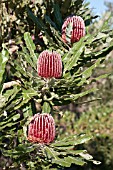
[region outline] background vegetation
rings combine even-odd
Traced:
[[[113,25],[112,17],[113,11],[113,3],[106,3],[107,11],[99,18],[93,14],[86,3],[83,4],[83,0],[61,0],[50,0],[46,1],[40,0],[27,0],[23,1],[19,0],[12,0],[10,1],[2,1],[1,5],[0,14],[1,19],[0,36],[0,88],[1,92],[0,97],[0,147],[1,151],[0,164],[0,169],[70,169],[99,170],[103,169],[108,170],[113,170],[113,151],[112,147],[113,143],[113,139],[112,135],[113,129],[112,125],[113,121],[113,63],[112,51],[113,49],[113,33],[112,29]],[[29,117],[38,112],[45,111],[50,111],[55,119],[57,131],[56,141],[60,143],[54,143],[43,149],[36,145],[32,145],[26,140],[27,128],[29,121]],[[42,96],[41,91],[45,83],[44,81],[37,77],[36,66],[37,59],[40,53],[46,49],[53,50],[57,50],[62,56],[64,66],[63,79],[56,81],[53,80],[49,82],[50,89]],[[77,43],[74,44],[70,50],[68,45],[62,42],[61,37],[61,29],[64,19],[71,14],[79,15],[84,19],[86,27],[86,36]],[[100,165],[92,164],[92,157],[84,152],[82,152],[87,149],[89,154],[93,155],[94,159],[101,161]],[[70,159],[67,159],[67,155],[72,158],[73,155],[77,157],[69,165]],[[61,162],[55,162],[54,155],[59,157]],[[83,145],[84,141],[87,141],[92,138],[89,143]],[[70,65],[65,63],[69,60],[73,62]],[[69,143],[69,147],[62,144],[67,142]],[[53,93],[53,87],[55,88],[55,92]],[[76,139],[72,137],[75,135]],[[72,140],[74,143],[71,145]],[[88,164],[85,163],[89,160]],[[78,165],[84,165],[82,167]]]

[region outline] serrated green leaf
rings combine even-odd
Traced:
[[[99,89],[93,88],[90,89],[85,91],[77,94],[68,94],[70,95],[66,94],[68,95],[64,95],[59,99],[64,99],[65,101],[69,100],[73,101],[77,100],[77,99],[82,97],[90,93],[97,91]]]
[[[100,63],[101,59],[98,59],[95,64],[90,67],[83,72],[82,75],[83,78],[87,78],[91,76],[92,72],[93,69],[97,67]]]
[[[4,48],[4,44],[2,45],[3,47],[2,52],[0,54],[0,84],[1,84],[3,77],[3,75],[5,71],[5,67],[7,62],[9,58],[9,54],[7,50]],[[0,86],[0,88],[1,88],[1,87]]]
[[[79,94],[74,96],[74,100],[75,100],[80,97],[82,97],[90,93],[97,91],[97,89],[96,88],[92,88],[90,89],[85,91]],[[79,97],[78,98],[78,96],[79,96]]]
[[[75,43],[72,49],[71,48],[68,54],[67,52],[67,56],[65,58],[66,64],[64,66],[64,74],[68,69],[68,71],[72,69],[72,67],[76,66],[78,60],[84,49],[85,45],[84,41],[83,40],[85,39],[81,38],[79,42]]]
[[[13,156],[14,158],[18,158],[20,156],[24,156],[34,150],[34,148],[33,147],[28,145],[29,144],[20,144],[16,147],[14,148],[16,149],[6,150],[8,151],[3,150],[3,154],[9,156]]]
[[[67,162],[71,162],[69,163],[74,164],[82,166],[87,163],[78,157],[74,157],[68,156],[69,157],[65,157],[64,160]]]
[[[72,54],[72,50],[69,50],[69,52],[67,54],[65,53],[62,58],[63,63],[66,64],[66,63],[70,58],[73,53]]]
[[[14,149],[17,151],[21,151],[27,153],[28,153],[34,150],[34,147],[29,145],[30,144],[20,144]]]
[[[6,91],[3,96],[5,97],[6,101],[11,102],[9,101],[13,100],[20,90],[20,87],[15,85],[13,88],[14,89],[8,90]]]
[[[34,55],[34,50],[36,49],[35,44],[34,44],[29,32],[25,32],[27,33],[24,33],[24,39],[28,49],[29,49],[31,55]]]
[[[55,147],[56,150],[65,151],[67,152],[68,151],[73,149],[75,147],[73,146],[63,146],[61,147]]]
[[[26,45],[30,52],[30,56],[29,61],[32,61],[35,69],[36,70],[37,57],[34,51],[36,50],[35,44],[34,44],[29,32],[25,32],[27,33],[24,33],[24,38]],[[27,55],[27,57],[28,57],[28,56]],[[30,60],[31,59],[33,60]]]
[[[32,88],[26,90],[24,89],[22,89],[22,99],[20,103],[14,107],[14,110],[16,110],[23,106],[24,104],[28,103],[31,99],[32,97],[37,96],[38,96],[38,93]]]
[[[59,147],[60,146],[56,147],[55,146],[55,150],[59,151],[62,156],[62,152],[63,150],[63,155],[68,155],[66,154],[71,155],[78,155],[82,153],[87,153],[87,151],[85,150],[76,150],[75,151],[74,146],[65,146]]]
[[[1,131],[7,127],[11,127],[17,124],[18,123],[19,123],[19,121],[17,122],[10,122],[5,124],[0,127],[0,131]]]
[[[27,98],[31,99],[34,95],[35,96],[39,94],[32,88],[30,88],[26,90],[24,88],[22,91],[23,99],[29,99]]]
[[[36,63],[38,62],[33,62],[32,58],[27,52],[24,47],[22,48],[23,52],[19,52],[21,58],[21,56],[23,56],[28,64],[37,71],[36,68]],[[26,70],[23,71],[23,67],[21,71],[22,72],[26,72],[24,71]],[[19,70],[18,69],[18,71],[19,71]],[[18,73],[18,72],[17,71],[17,73]],[[24,74],[25,76],[25,73]],[[27,74],[28,74],[28,73],[27,72]]]
[[[54,158],[55,159],[59,158],[56,156],[60,154],[59,153],[53,150],[53,149],[46,146],[44,149],[46,152],[48,158],[50,159]]]
[[[101,75],[95,78],[96,81],[97,79],[97,81],[101,79],[105,78],[109,76],[109,74],[105,74]]]
[[[92,138],[92,136],[84,135],[83,135],[76,137],[76,135],[72,135],[74,136],[70,136],[60,141],[56,141],[55,143],[51,144],[51,145],[55,147],[58,146],[56,147],[61,146],[59,147],[63,146],[61,147],[66,146],[73,146],[78,145],[84,143],[88,141]]]
[[[66,161],[63,159],[54,159],[53,158],[52,163],[57,164],[64,167],[70,167],[71,165],[71,163]]]
[[[21,101],[18,105],[14,106],[14,110],[16,110],[22,107],[22,106],[30,101],[30,98],[25,98],[27,99],[21,100]]]

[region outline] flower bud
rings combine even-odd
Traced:
[[[34,115],[29,125],[28,126],[28,140],[31,142],[35,143],[39,143],[48,144],[54,140],[55,136],[55,123],[53,117],[49,114],[45,113],[41,114],[38,113]]]
[[[37,66],[38,75],[44,78],[52,78],[52,77],[56,78],[60,78],[62,74],[62,64],[61,55],[54,51],[52,52],[46,50],[44,51],[40,54],[38,59]]]
[[[83,19],[79,16],[70,16],[68,17],[67,17],[62,26],[62,38],[64,42],[69,44],[72,43],[79,41],[81,37],[85,36],[85,24]]]

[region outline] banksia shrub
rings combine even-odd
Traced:
[[[39,114],[35,114],[32,119],[28,127],[28,140],[31,142],[35,143],[39,143],[48,144],[54,140],[55,136],[55,123],[53,117],[49,114],[45,113],[41,114],[37,113]]]
[[[85,24],[83,19],[79,16],[71,16],[67,17],[62,26],[62,38],[65,43],[73,43],[79,41],[81,37],[85,36]]]
[[[46,50],[44,51],[40,54],[38,59],[37,66],[38,75],[44,78],[52,78],[52,77],[56,78],[60,78],[62,74],[62,64],[61,55],[54,51],[52,52]]]

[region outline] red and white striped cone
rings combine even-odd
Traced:
[[[54,51],[52,52],[46,50],[42,52],[39,56],[37,64],[37,68],[38,76],[45,78],[52,78],[52,77],[56,78],[60,78],[62,75],[62,64],[61,55]]]
[[[55,136],[55,123],[53,117],[49,114],[45,113],[41,114],[38,113],[34,115],[29,125],[28,126],[28,133],[27,137],[30,142],[37,143],[48,144],[54,140]]]
[[[71,16],[67,17],[62,26],[62,38],[65,43],[69,43],[71,42],[72,43],[79,41],[81,37],[85,36],[85,24],[83,19],[79,16]],[[67,34],[66,30],[70,23],[72,23],[72,29],[70,34],[72,35],[67,35]],[[69,42],[68,41],[68,40],[70,36],[70,42]]]

